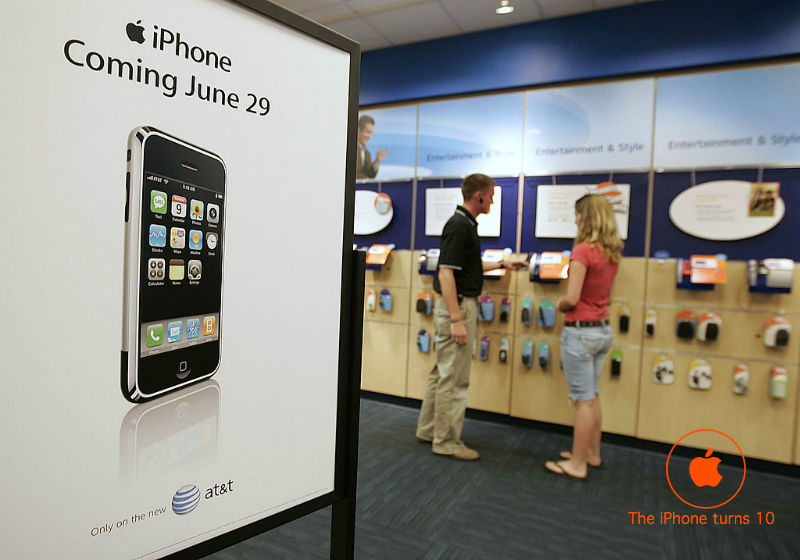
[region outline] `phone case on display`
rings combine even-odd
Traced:
[[[509,322],[511,310],[511,299],[507,297],[502,300],[501,304],[500,319],[499,317],[500,322],[507,323]]]
[[[629,329],[630,323],[630,310],[628,306],[622,306],[619,311],[619,329],[618,329],[620,333],[627,333]]]
[[[548,369],[550,361],[550,348],[548,343],[542,342],[539,347],[539,364],[541,368],[545,370]]]
[[[523,342],[522,351],[522,363],[525,367],[530,368],[533,366],[534,352],[534,348],[532,339],[527,339]]]
[[[367,311],[374,312],[376,309],[376,293],[374,289],[368,289],[367,293],[366,302]]]
[[[499,361],[502,363],[507,363],[508,355],[510,351],[510,344],[508,338],[503,337],[500,341],[499,348]]]
[[[768,347],[784,347],[788,346],[791,329],[791,323],[785,318],[780,316],[776,316],[769,319],[765,325],[763,338],[764,344]]]
[[[418,293],[416,308],[418,313],[425,315],[432,315],[433,309],[433,294],[427,291],[423,291]]]
[[[531,299],[527,297],[522,299],[521,308],[521,322],[525,325],[531,326],[533,319],[533,305]]]
[[[681,339],[690,340],[694,338],[696,333],[697,318],[694,312],[690,310],[681,310],[676,317],[676,336]]]
[[[667,355],[660,355],[655,358],[653,362],[653,381],[658,384],[672,384],[674,381],[674,363]]]
[[[622,356],[622,352],[618,349],[613,349],[610,354],[611,362],[611,377],[619,377],[621,374]]]
[[[386,312],[391,312],[392,308],[392,297],[391,292],[387,289],[383,289],[380,294],[379,303],[380,309]]]
[[[481,295],[478,300],[478,315],[480,320],[487,322],[493,321],[494,317],[495,304],[493,298],[487,294]]]
[[[743,363],[737,363],[734,369],[733,392],[738,395],[745,395],[747,392],[749,384],[750,371],[748,365]]]
[[[417,347],[419,351],[424,353],[428,353],[430,349],[430,337],[425,329],[421,329],[418,333],[417,342]]]
[[[782,258],[770,258],[759,261],[753,260],[748,260],[748,281],[750,292],[777,293],[790,293],[793,282],[794,262],[792,259]]]
[[[691,361],[688,382],[690,387],[694,389],[707,390],[711,388],[712,374],[712,370],[711,366],[706,360],[698,358]]]
[[[490,347],[490,337],[486,336],[482,337],[480,342],[479,357],[483,361],[487,361],[489,357]]]
[[[698,341],[709,342],[716,341],[719,337],[722,322],[720,317],[717,313],[711,312],[705,312],[700,318],[698,324],[697,335]]]
[[[649,337],[653,337],[655,335],[655,331],[657,322],[657,315],[655,309],[649,309],[646,311],[645,326],[645,335]]]
[[[770,396],[774,399],[785,399],[787,395],[788,385],[788,374],[786,369],[782,367],[776,366],[770,370]]]
[[[551,328],[555,326],[556,316],[556,308],[554,303],[548,299],[541,302],[539,309],[538,321],[539,325],[547,328]]]

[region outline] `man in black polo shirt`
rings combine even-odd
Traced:
[[[471,358],[474,352],[477,315],[477,297],[481,294],[484,271],[504,266],[503,263],[482,263],[480,241],[477,231],[476,216],[489,212],[495,187],[494,179],[482,174],[474,174],[467,177],[461,185],[464,202],[444,226],[441,239],[441,248],[437,273],[434,277],[434,290],[442,296],[437,299],[434,310],[434,321],[436,329],[436,364],[430,373],[425,396],[421,407],[416,434],[417,439],[422,442],[431,442],[434,453],[462,460],[474,460],[480,458],[477,451],[467,447],[461,439],[467,396]]]

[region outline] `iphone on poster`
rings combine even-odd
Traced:
[[[226,170],[223,160],[214,153],[151,127],[138,127],[131,132],[128,140],[125,220],[126,224],[121,373],[121,387],[124,397],[132,402],[141,402],[211,377],[219,369],[221,357],[223,265],[225,237]]]

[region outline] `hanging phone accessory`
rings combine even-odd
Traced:
[[[540,326],[547,328],[551,328],[555,326],[556,316],[556,308],[554,303],[549,300],[543,300],[539,307],[538,322]]]
[[[621,373],[622,359],[622,354],[621,350],[617,349],[613,349],[610,354],[611,362],[611,377],[620,377]]]
[[[716,341],[719,337],[722,322],[720,317],[717,313],[711,312],[705,312],[700,318],[698,324],[697,337],[699,341],[706,342],[711,342]]]
[[[646,311],[645,324],[645,335],[648,337],[654,337],[655,333],[657,321],[657,315],[655,310],[651,308]]]
[[[522,299],[521,308],[521,322],[525,325],[531,326],[533,319],[533,305],[531,300],[528,296]]]
[[[710,364],[704,359],[697,358],[691,361],[688,382],[691,389],[707,390],[711,388],[712,374],[712,369]]]
[[[490,347],[490,336],[483,336],[480,341],[479,354],[479,358],[483,361],[487,361],[489,357]]]
[[[620,333],[626,333],[629,331],[630,323],[630,309],[627,305],[623,305],[623,306],[619,308],[619,327],[618,329]]]
[[[748,390],[750,373],[749,366],[744,363],[737,363],[734,368],[733,388],[733,392],[738,395],[745,395]]]
[[[539,346],[539,364],[541,369],[545,370],[549,368],[550,358],[550,345],[546,342],[542,342]]]
[[[522,363],[525,367],[530,368],[533,366],[534,350],[533,341],[530,339],[526,339],[523,343],[522,350]]]
[[[674,382],[674,363],[667,355],[658,355],[653,362],[653,381],[658,384],[670,384]]]
[[[781,316],[774,316],[765,323],[763,339],[764,343],[767,347],[784,347],[788,345],[791,331],[791,324],[787,319]]]
[[[493,298],[488,294],[483,294],[478,299],[478,303],[479,319],[486,322],[492,322],[494,318],[495,304]]]
[[[417,349],[421,352],[428,353],[430,349],[430,336],[425,329],[421,329],[418,333],[417,340]]]
[[[375,290],[370,288],[367,292],[366,305],[367,311],[374,312],[376,309],[376,294]]]
[[[391,312],[392,308],[392,297],[391,292],[387,289],[383,289],[380,294],[379,305],[380,309],[386,312]]]
[[[424,291],[418,292],[416,308],[418,313],[425,315],[432,315],[434,301],[433,296],[430,292]]]
[[[695,313],[690,310],[681,310],[676,317],[676,337],[686,340],[690,340],[695,337],[697,324],[697,318]]]
[[[782,367],[776,366],[770,370],[770,397],[774,399],[785,399],[787,395],[788,383],[788,374],[786,369]]]
[[[508,323],[510,318],[511,308],[511,301],[509,297],[504,297],[501,303],[501,308],[499,320],[504,323]]]
[[[502,363],[506,363],[510,352],[510,344],[508,338],[503,337],[505,338],[501,338],[499,346],[499,361]]]

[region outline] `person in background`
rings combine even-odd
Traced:
[[[432,444],[432,453],[460,460],[475,460],[479,458],[479,452],[465,445],[461,438],[465,415],[471,360],[474,353],[477,316],[477,297],[481,294],[484,271],[504,267],[519,268],[522,263],[512,258],[505,262],[484,263],[481,259],[481,246],[477,230],[477,216],[489,212],[493,199],[495,181],[484,174],[472,174],[464,179],[461,188],[464,201],[463,206],[458,206],[443,228],[439,261],[434,281],[434,290],[439,294],[434,309],[434,323],[436,328],[435,365],[430,373],[424,399],[420,411],[416,433],[419,442]]]
[[[566,295],[557,301],[558,310],[566,313],[561,339],[561,354],[563,367],[569,387],[569,396],[575,406],[575,420],[572,450],[560,452],[560,460],[546,461],[545,468],[555,474],[586,481],[588,466],[599,468],[603,465],[600,451],[601,433],[601,410],[599,398],[599,382],[603,369],[605,358],[611,347],[612,337],[608,309],[612,287],[616,276],[623,246],[618,234],[616,219],[611,205],[603,195],[585,195],[575,202],[575,220],[578,228],[571,259]]]
[[[375,178],[378,172],[380,163],[385,159],[387,152],[385,148],[377,152],[375,159],[373,160],[369,151],[366,147],[366,145],[374,131],[375,121],[370,115],[362,115],[358,121],[357,148],[357,159],[356,178]]]

